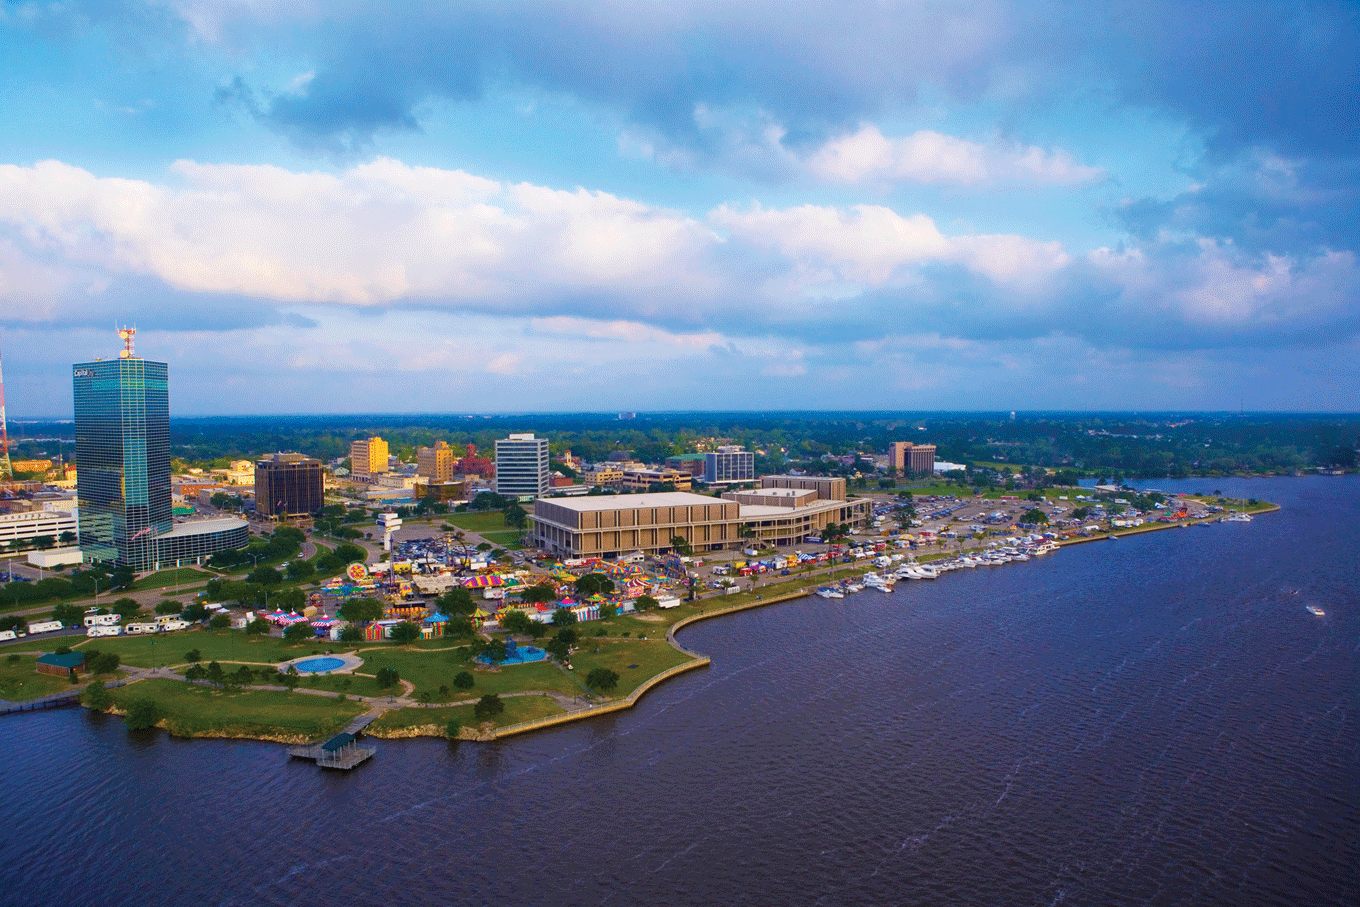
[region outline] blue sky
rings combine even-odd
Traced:
[[[1200,3],[324,3],[5,3],[0,12],[0,331],[11,416],[70,415],[70,362],[116,354],[115,323],[136,323],[139,354],[170,362],[175,413],[871,408],[1355,410],[1360,393],[1360,207],[1360,10],[1354,4]]]

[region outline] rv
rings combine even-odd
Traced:
[[[94,637],[115,636],[122,634],[123,628],[119,625],[115,624],[113,625],[98,625],[90,626],[87,632],[87,637],[94,638]]]
[[[29,634],[52,632],[63,629],[63,625],[60,621],[51,620],[49,621],[40,621],[29,624]]]
[[[84,626],[88,628],[99,626],[100,627],[118,625],[121,619],[118,614],[98,614],[88,613],[84,615]]]
[[[129,623],[125,629],[126,634],[131,635],[153,634],[159,631],[157,623]]]
[[[170,620],[158,621],[161,630],[165,632],[188,629],[190,625],[189,622],[179,618],[172,617]]]

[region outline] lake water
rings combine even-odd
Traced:
[[[269,743],[173,740],[162,733],[130,735],[119,721],[69,709],[0,721],[6,771],[0,791],[0,903],[296,905],[322,899],[370,904],[492,904],[1351,905],[1360,903],[1360,603],[1356,590],[1360,477],[1146,483],[1164,489],[1212,490],[1279,501],[1286,509],[1248,524],[1223,524],[1078,546],[1023,564],[977,569],[830,602],[816,597],[701,624],[683,633],[685,645],[713,655],[713,666],[663,685],[628,713],[489,745],[379,740],[377,758],[351,774],[324,772]]]

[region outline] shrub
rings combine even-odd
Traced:
[[[129,730],[136,731],[153,728],[160,719],[159,707],[153,699],[143,697],[131,701],[128,706],[125,722]]]
[[[376,680],[379,687],[384,688],[388,688],[397,685],[400,680],[399,674],[396,668],[390,666],[381,668],[376,673]]]
[[[601,693],[609,693],[617,687],[619,679],[617,672],[604,668],[595,668],[590,671],[586,678],[586,686]]]
[[[479,721],[489,720],[504,712],[504,705],[496,694],[486,694],[474,705],[474,714]]]
[[[445,730],[446,735],[450,741],[458,741],[461,731],[461,723],[455,719],[451,719],[448,723]]]
[[[184,657],[185,657],[186,662],[193,663],[197,663],[201,661],[201,654],[199,650],[195,648],[186,653]]]
[[[456,688],[460,690],[464,690],[471,689],[475,684],[475,680],[472,674],[467,671],[462,671],[455,675],[453,679],[453,683]]]

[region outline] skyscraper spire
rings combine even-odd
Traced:
[[[10,459],[4,396],[2,357],[0,357],[0,442],[3,446],[0,455],[0,478],[13,478],[13,471]]]

